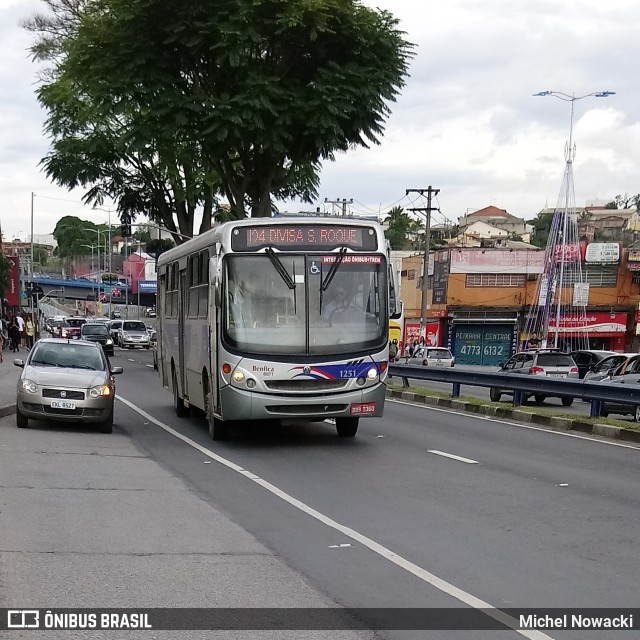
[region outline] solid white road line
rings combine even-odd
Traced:
[[[400,556],[373,540],[348,527],[339,523],[286,493],[274,485],[227,459],[213,452],[173,429],[123,397],[118,395],[117,399],[146,419],[213,460],[254,482],[292,506],[329,527],[337,531],[405,570],[411,574],[470,607],[483,610],[486,615],[512,629],[518,634],[531,640],[554,640],[551,636],[537,630],[524,630],[519,628],[519,621],[488,603],[470,594],[421,567]]]
[[[464,463],[471,464],[479,464],[479,462],[474,460],[436,450],[428,450],[428,452],[437,455],[459,461]]]

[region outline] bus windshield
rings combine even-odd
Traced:
[[[342,355],[386,346],[388,315],[386,293],[386,264],[383,256],[344,256],[336,266],[337,255],[301,255],[288,253],[278,253],[228,256],[226,261],[223,339],[227,346],[249,354],[290,355]]]

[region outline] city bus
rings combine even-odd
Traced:
[[[361,417],[382,416],[388,371],[388,321],[396,306],[388,244],[380,226],[375,222],[341,218],[299,219],[264,218],[226,222],[162,254],[158,260],[157,337],[158,364],[163,385],[172,390],[176,414],[183,417],[193,406],[205,413],[213,440],[226,439],[231,426],[254,420],[293,419],[311,421],[334,419],[338,436],[355,437]]]

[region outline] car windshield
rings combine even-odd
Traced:
[[[123,331],[146,331],[146,327],[143,322],[128,321],[123,322]]]
[[[31,354],[29,365],[36,367],[55,367],[92,370],[101,371],[105,370],[105,364],[97,345],[76,344],[64,342],[56,343],[37,343]]]
[[[82,329],[82,335],[108,335],[107,329],[104,325],[100,324],[86,324]]]
[[[245,256],[230,256],[226,262],[226,270],[223,338],[227,345],[245,353],[260,354],[349,354],[361,350],[384,346],[387,341],[386,265],[382,256],[366,256],[367,260],[344,260],[332,269],[339,257],[335,254],[328,256],[306,256],[287,253]]]
[[[447,349],[427,349],[426,354],[426,358],[441,359],[449,359],[452,357],[450,351]]]
[[[546,354],[539,354],[537,360],[537,365],[543,367],[548,366],[552,366],[573,367],[575,364],[571,356],[564,354],[548,353]]]

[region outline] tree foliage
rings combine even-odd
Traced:
[[[384,221],[388,224],[388,228],[385,233],[392,249],[399,250],[411,248],[411,242],[408,236],[409,232],[414,228],[414,220],[406,213],[402,207],[396,206],[389,210]]]
[[[546,211],[544,210],[539,212],[535,218],[531,222],[534,228],[531,238],[531,244],[538,247],[542,248],[546,247],[552,224],[554,215],[554,211]]]
[[[107,197],[115,200],[124,223],[143,213],[172,231],[192,236],[195,212],[202,212],[201,232],[211,225],[220,195],[228,199],[233,217],[271,215],[274,200],[297,197],[309,202],[316,196],[321,163],[350,148],[378,143],[392,103],[404,83],[412,50],[390,13],[365,7],[358,0],[190,0],[182,3],[169,0],[46,0],[51,14],[32,18],[25,26],[38,35],[31,52],[38,60],[49,60],[53,66],[37,94],[48,115],[46,130],[54,142],[43,163],[48,176],[66,187],[87,187],[86,201],[99,204]]]

